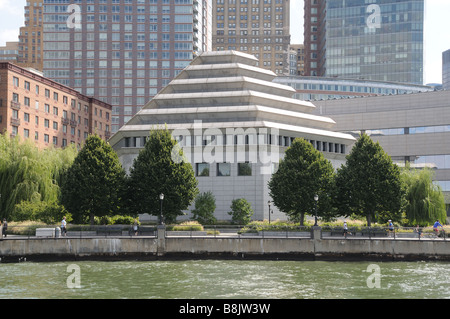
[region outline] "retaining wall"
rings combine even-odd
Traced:
[[[349,259],[360,260],[375,259],[398,260],[445,260],[450,261],[450,241],[445,241],[441,239],[433,240],[387,239],[352,239],[290,238],[236,238],[204,237],[200,238],[158,236],[158,238],[138,238],[134,237],[118,238],[61,238],[11,239],[0,241],[0,258],[4,261],[23,259],[31,260],[78,259],[121,259],[190,258],[231,258],[274,259],[341,260]]]

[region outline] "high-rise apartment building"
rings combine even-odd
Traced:
[[[424,15],[424,0],[305,0],[305,19],[304,32],[306,56],[305,69],[305,75],[352,78],[419,84],[423,84],[423,37]]]
[[[290,67],[289,62],[290,28],[289,22],[290,6],[289,0],[213,0],[213,50],[217,51],[230,50],[235,50],[254,55],[259,61],[258,66],[272,71],[278,74],[289,74]]]
[[[446,90],[450,90],[450,50],[446,50],[448,51],[443,52],[442,69],[442,80],[443,88]]]
[[[6,46],[0,46],[0,62],[9,62],[17,64],[18,62],[18,42],[6,42]]]
[[[305,64],[304,66],[305,60],[305,52],[304,45],[302,44],[291,44],[290,47],[291,51],[295,51],[296,52],[296,56],[295,57],[296,61],[292,61],[291,63],[295,63],[295,74],[290,74],[293,75],[303,76],[305,71]]]
[[[212,11],[211,0],[68,0],[44,0],[44,71],[45,75],[88,96],[92,96],[113,105],[112,124],[112,133],[116,131],[190,63],[197,52],[211,50],[211,22]]]
[[[25,8],[25,17],[24,26],[20,28],[19,43],[19,55],[18,62],[20,66],[26,68],[30,67],[42,71],[43,69],[43,40],[42,36],[43,32],[43,4],[44,0],[27,0]]]

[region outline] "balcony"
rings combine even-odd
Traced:
[[[21,119],[11,118],[10,121],[11,125],[14,126],[20,126],[21,121],[19,120]]]
[[[68,125],[70,123],[69,119],[65,118],[61,118],[61,123],[64,125]]]
[[[12,109],[19,110],[21,109],[21,104],[18,102],[12,100],[11,102],[10,100],[10,105]]]

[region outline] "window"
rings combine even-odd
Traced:
[[[231,164],[229,163],[218,163],[217,166],[217,176],[231,176]]]
[[[238,176],[252,176],[252,168],[250,163],[246,162],[247,163],[238,163]]]
[[[209,176],[210,172],[210,165],[206,163],[198,163],[196,164],[197,168],[197,176]]]
[[[49,142],[49,135],[48,134],[44,134],[44,142],[47,143]]]
[[[13,84],[15,87],[19,87],[19,79],[17,77],[13,77]]]

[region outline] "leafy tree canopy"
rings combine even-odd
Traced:
[[[269,183],[270,194],[276,206],[293,220],[298,220],[303,225],[305,214],[314,215],[324,218],[330,218],[332,214],[332,204],[334,184],[334,170],[332,165],[328,160],[324,158],[323,154],[314,148],[311,143],[303,139],[295,139],[291,146],[286,150],[284,159],[280,161],[279,169],[272,177]],[[318,195],[319,200],[316,202],[313,198]]]
[[[103,140],[97,135],[91,135],[86,139],[84,147],[80,151],[75,159],[73,164],[68,170],[64,179],[61,191],[61,202],[72,215],[75,222],[83,223],[88,217],[92,225],[95,216],[99,217],[118,214],[120,202],[120,192],[124,179],[125,173],[119,161],[117,154],[108,143]]]
[[[130,171],[130,175],[127,182],[128,186],[126,190],[130,213],[137,215],[146,213],[156,216],[160,216],[160,194],[164,194],[163,207],[163,214],[165,221],[169,223],[175,221],[177,216],[183,215],[183,210],[186,210],[193,201],[198,193],[197,186],[198,182],[195,177],[193,169],[191,164],[185,160],[181,161],[177,159],[183,158],[183,152],[177,145],[167,128],[163,129],[155,129],[151,131],[144,147],[134,161]]]
[[[353,214],[366,218],[369,227],[374,218],[381,222],[385,222],[389,219],[400,221],[401,217],[401,213],[403,205],[404,190],[400,176],[400,168],[392,162],[391,158],[382,148],[378,142],[375,143],[368,135],[362,134],[348,156],[345,165],[338,169],[336,178],[337,194],[336,204],[341,215],[346,216]]]

